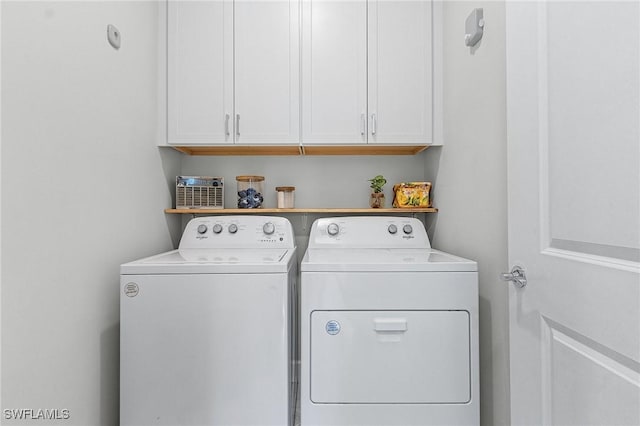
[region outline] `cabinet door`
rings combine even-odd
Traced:
[[[369,122],[368,143],[376,143],[424,144],[433,142],[432,128],[432,2],[427,0],[369,0],[368,17],[368,88]]]
[[[303,131],[302,138],[303,144],[343,144],[366,143],[367,88],[366,83],[367,4],[363,1],[303,0],[303,28],[302,65]]]
[[[169,144],[216,144],[233,142],[233,120],[227,120],[233,113],[233,34],[232,30],[233,18],[233,4],[228,1],[170,1],[168,2],[167,19],[168,27],[167,76],[168,82],[167,107],[168,119],[167,128]]]
[[[245,0],[235,2],[234,16],[235,62],[235,134],[236,144],[280,144],[299,143],[300,135],[299,42],[300,38],[299,13],[299,0]]]

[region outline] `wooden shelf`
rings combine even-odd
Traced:
[[[302,147],[302,155],[415,155],[427,149],[428,145],[411,145],[407,146],[401,145],[387,145],[365,144],[363,145],[341,146],[318,146],[308,145]]]
[[[389,213],[400,214],[427,213],[433,213],[438,212],[438,208],[381,208],[383,209],[373,208],[299,208],[287,209],[271,208],[249,209],[170,209],[165,209],[165,213],[172,214],[201,214],[210,215],[233,214],[243,214],[288,213],[304,213],[337,214],[385,214]]]
[[[173,146],[172,148],[185,154],[196,156],[246,156],[250,155],[255,156],[278,155],[302,155],[299,145],[292,145],[290,146]]]
[[[355,145],[343,146],[339,145],[331,146],[302,146],[296,145],[274,146],[246,146],[242,145],[234,146],[173,146],[172,148],[185,154],[195,156],[257,156],[280,155],[296,156],[307,155],[414,155],[427,149],[429,145],[386,145],[364,144],[362,145]]]

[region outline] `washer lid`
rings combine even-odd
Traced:
[[[306,253],[301,263],[301,271],[347,271],[360,272],[383,271],[429,271],[433,272],[442,271],[478,271],[476,262],[433,249],[340,249],[336,248],[314,249],[309,248]]]
[[[210,274],[233,273],[277,273],[286,272],[295,252],[295,249],[230,249],[179,249],[135,261],[121,265],[121,274]]]

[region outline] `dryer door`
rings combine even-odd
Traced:
[[[470,382],[470,316],[466,310],[452,311],[312,311],[311,318],[311,399],[314,403],[419,403],[468,403],[471,397]]]

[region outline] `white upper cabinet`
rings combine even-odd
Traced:
[[[300,49],[299,0],[237,0],[235,4],[234,35],[235,47],[235,139],[237,144],[298,144],[300,139],[300,64],[299,53]]]
[[[422,146],[441,143],[441,114],[440,29],[438,3],[430,0],[216,0],[196,1],[168,0],[166,12],[167,70],[167,144],[177,146],[222,146],[333,145],[356,146],[369,145]]]
[[[233,116],[233,4],[225,1],[197,2],[169,1],[167,12],[167,120],[168,144],[216,144],[233,143],[233,135],[228,127],[232,124],[225,118]]]
[[[302,13],[303,43],[302,48],[303,144],[382,144],[423,145],[433,143],[433,75],[432,2],[427,0],[379,0],[359,1],[303,0]]]
[[[366,143],[367,97],[367,3],[362,1],[302,0],[303,32],[302,63],[303,87],[302,91],[303,105],[303,144],[341,144]]]
[[[369,2],[368,13],[368,142],[384,144],[400,143],[405,144],[426,144],[432,142],[432,101],[433,97],[432,58],[432,1],[409,0],[405,1],[378,0]]]
[[[167,12],[168,34],[167,70],[168,90],[168,143],[173,145],[260,144],[282,145],[299,143],[299,98],[299,0],[185,1],[170,1]]]

